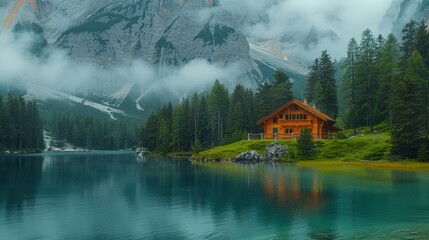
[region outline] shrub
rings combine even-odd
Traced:
[[[429,144],[424,143],[422,144],[421,145],[419,149],[418,156],[418,161],[425,162],[429,162],[429,150],[427,145]]]
[[[314,147],[313,138],[311,133],[309,129],[305,128],[303,128],[299,136],[297,144],[298,152],[301,157],[307,157],[311,155],[314,151]]]

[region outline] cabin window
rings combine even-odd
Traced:
[[[289,115],[287,114],[285,114],[285,119],[288,120],[289,120]]]
[[[292,119],[295,120],[296,118],[296,114],[292,114]]]
[[[289,129],[285,129],[285,133],[288,134],[289,133]]]
[[[290,129],[289,132],[291,134],[293,134],[293,129]]]
[[[303,116],[305,120],[307,119],[307,115],[305,113]]]
[[[304,119],[304,118],[303,114],[300,114],[300,119]]]
[[[281,119],[283,118],[283,114],[279,114],[278,118]]]
[[[273,118],[273,123],[277,123],[278,122],[278,118],[276,117]]]

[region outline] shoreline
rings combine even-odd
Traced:
[[[318,161],[312,160],[310,161],[299,161],[295,164],[300,167],[316,168],[321,169],[328,169],[332,170],[341,169],[346,169],[361,168],[379,170],[390,170],[413,171],[425,171],[429,172],[429,163],[409,161],[399,161],[395,162],[383,161],[373,161],[375,162],[367,161],[324,161],[322,160]]]
[[[388,161],[352,161],[330,160],[304,160],[300,161],[285,161],[259,162],[260,163],[292,164],[298,167],[315,168],[325,170],[342,170],[357,169],[388,170],[411,171],[418,171],[429,172],[429,163],[409,161],[390,162]],[[230,165],[244,163],[248,163],[250,164],[258,162],[236,162],[230,159],[221,159],[220,161],[216,161],[197,159],[192,158],[190,159],[193,163],[200,164],[208,164],[211,166],[221,166]]]

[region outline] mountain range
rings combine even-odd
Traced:
[[[308,72],[306,65],[288,60],[274,44],[267,42],[250,42],[240,28],[243,20],[224,9],[220,0],[107,0],[103,1],[93,0],[11,0],[0,3],[0,8],[7,13],[3,20],[3,29],[14,33],[32,32],[34,36],[33,52],[42,59],[56,49],[62,49],[73,61],[93,64],[104,70],[130,64],[136,59],[141,59],[146,63],[155,68],[155,72],[161,73],[173,67],[180,68],[197,59],[202,59],[208,63],[223,67],[234,65],[239,77],[233,81],[252,87],[266,81],[272,81],[272,75],[277,68],[286,71],[299,88],[295,88],[295,95],[299,96],[303,94],[303,80]],[[169,93],[165,88],[160,92],[147,90],[149,87],[133,79],[106,79],[102,89],[87,89],[81,92],[72,92],[50,86],[21,85],[26,89],[25,98],[38,100],[42,105],[54,105],[52,101],[61,102],[60,106],[65,104],[87,108],[92,108],[112,118],[119,115],[137,115],[142,113],[143,109],[149,112],[167,100],[178,100],[178,96]],[[404,23],[411,18],[423,19],[428,11],[429,0],[393,0],[381,24],[381,28],[389,29],[398,34]],[[335,31],[312,28],[300,43],[308,48],[324,37],[338,42]],[[297,36],[288,35],[278,39],[280,43],[297,40]]]

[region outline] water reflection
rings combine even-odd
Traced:
[[[137,157],[133,154],[106,155],[102,154],[73,155],[47,155],[16,158],[0,158],[0,232],[9,239],[41,238],[45,239],[70,238],[89,238],[130,239],[153,238],[196,239],[206,238],[223,239],[261,238],[324,239],[347,238],[354,232],[374,232],[404,226],[429,223],[429,194],[427,190],[428,174],[384,171],[363,171],[327,172],[310,169],[303,169],[288,165],[238,165],[220,166],[193,164],[186,160],[144,157]]]

